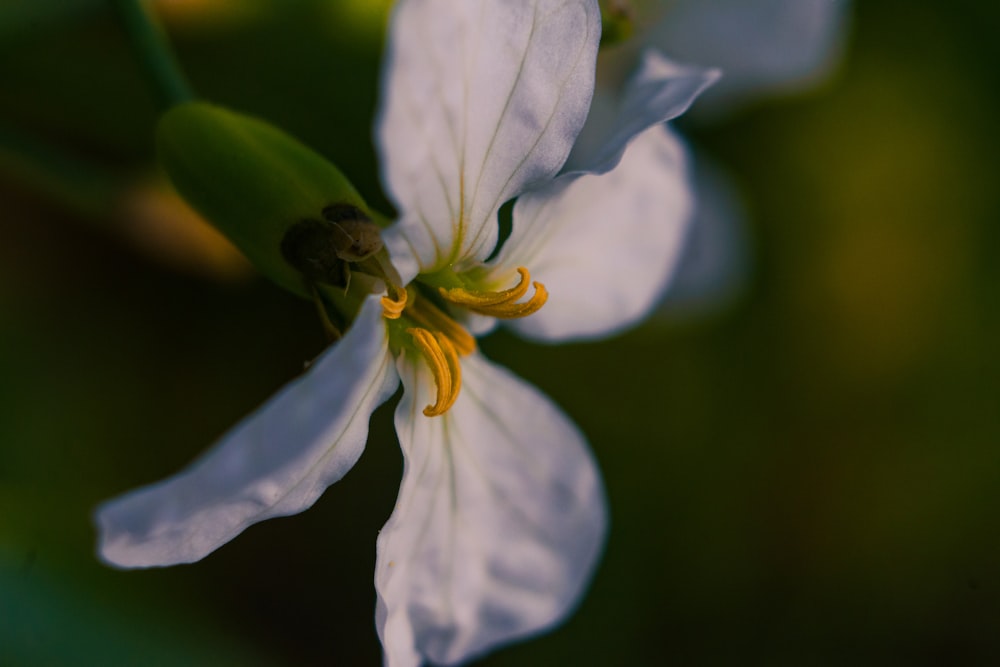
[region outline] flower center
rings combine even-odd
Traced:
[[[465,328],[437,306],[431,298],[421,295],[418,286],[412,286],[408,289],[392,291],[382,299],[383,315],[390,320],[403,320],[407,326],[403,329],[432,372],[436,387],[435,403],[424,408],[423,413],[429,417],[440,416],[449,410],[457,399],[461,388],[461,370],[460,357],[470,354],[476,350],[475,339]],[[518,284],[508,289],[495,291],[460,288],[438,288],[439,296],[448,303],[475,313],[505,319],[525,317],[539,310],[547,300],[548,293],[541,283],[534,282],[535,292],[527,301],[518,301],[527,294],[531,276],[525,267],[516,269],[520,277]]]
[[[333,204],[322,209],[322,219],[305,219],[291,227],[282,240],[282,252],[286,260],[300,272],[315,303],[328,336],[332,341],[341,337],[340,329],[329,319],[326,301],[317,286],[325,285],[343,288],[342,296],[326,291],[328,299],[356,299],[381,283],[387,292],[381,299],[383,315],[389,322],[390,336],[395,335],[397,350],[405,345],[419,353],[428,365],[436,385],[436,401],[423,410],[427,417],[439,416],[447,412],[457,400],[461,387],[461,356],[469,355],[476,350],[475,339],[466,329],[437,305],[435,300],[481,315],[504,319],[526,317],[538,311],[547,301],[548,292],[540,282],[531,283],[529,271],[523,267],[516,268],[519,278],[517,284],[507,289],[493,290],[477,287],[486,281],[477,280],[473,272],[457,275],[449,272],[443,284],[432,274],[419,277],[417,283],[404,287],[383,243],[379,229],[363,211],[350,204]],[[352,277],[356,273],[363,278],[361,285],[352,288]],[[531,297],[522,302],[532,283],[535,289]]]
[[[403,291],[401,300],[390,295],[382,298],[383,313],[386,318],[392,320],[403,319],[406,326],[403,330],[430,368],[436,387],[435,404],[426,406],[423,411],[427,417],[443,415],[456,402],[461,386],[461,367],[458,357],[470,354],[476,349],[475,340],[465,328],[440,309],[429,299],[420,295],[417,287],[413,286]]]

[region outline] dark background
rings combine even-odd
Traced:
[[[606,478],[613,522],[604,562],[578,612],[556,632],[495,652],[483,665],[979,665],[1000,663],[1000,438],[997,327],[1000,316],[997,139],[1000,10],[983,1],[869,0],[855,5],[846,55],[834,77],[819,89],[758,103],[716,124],[680,123],[689,141],[728,169],[743,189],[753,267],[738,299],[699,318],[673,311],[624,336],[603,343],[540,347],[500,334],[483,342],[484,351],[547,391],[587,432]],[[401,465],[386,407],[376,413],[369,447],[357,467],[303,515],[257,525],[200,563],[163,570],[119,573],[96,562],[90,513],[98,501],[174,472],[300,369],[325,343],[312,306],[249,274],[238,261],[200,235],[172,255],[141,214],[166,195],[136,200],[136,182],[152,169],[153,102],[104,3],[90,0],[0,4],[0,665],[376,665],[381,660],[373,620],[374,537],[393,506]],[[163,17],[191,82],[205,97],[278,123],[340,165],[372,202],[385,207],[369,137],[376,92],[384,2],[218,2],[165,2]],[[168,226],[182,216],[162,213],[168,239],[188,238]]]

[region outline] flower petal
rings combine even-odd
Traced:
[[[342,477],[356,462],[364,448],[370,414],[396,390],[398,379],[388,345],[378,297],[370,298],[343,339],[317,359],[303,376],[292,382],[225,435],[213,448],[182,473],[159,483],[138,489],[101,505],[95,514],[100,534],[99,554],[106,562],[122,567],[162,566],[197,561],[242,532],[248,526],[264,519],[298,513],[311,506],[327,487]]]
[[[675,245],[680,242],[690,205],[683,151],[675,139],[644,139],[647,146],[628,159],[628,168],[619,165],[634,138],[648,129],[683,113],[700,93],[718,78],[719,72],[675,64],[652,50],[644,55],[643,64],[627,86],[619,105],[609,96],[596,93],[589,119],[566,165],[569,172],[540,188],[523,194],[514,207],[512,232],[497,257],[490,262],[485,282],[501,287],[517,281],[516,267],[524,266],[549,289],[550,299],[540,312],[510,325],[530,337],[548,340],[599,336],[631,323],[648,309],[670,272]],[[638,265],[626,275],[642,278],[645,284],[631,287],[619,281],[617,269],[601,273],[606,260],[632,262],[626,255],[638,245],[641,257],[657,263],[648,276],[646,264]],[[477,335],[491,330],[492,318],[477,317],[465,324]],[[593,319],[584,322],[572,315],[583,301],[596,308]],[[648,226],[654,226],[646,243],[635,235],[647,234]],[[662,143],[662,151],[652,147]],[[603,283],[594,279],[603,275]]]
[[[678,59],[723,68],[726,77],[706,97],[706,105],[699,105],[699,111],[721,109],[737,100],[757,94],[799,88],[813,83],[827,74],[841,52],[846,31],[849,2],[838,0],[676,0],[663,20],[647,41]]]
[[[721,75],[718,70],[679,64],[651,49],[646,51],[636,72],[628,82],[617,105],[611,102],[607,94],[595,95],[590,115],[567,162],[565,172],[584,171],[592,173],[604,173],[615,167],[632,139],[653,125],[671,120],[685,113],[703,92],[718,81]]]
[[[663,125],[656,125],[634,140],[615,169],[603,175],[567,174],[542,191],[531,192],[518,199],[514,209],[514,226],[521,226],[527,231],[516,237],[512,234],[496,263],[497,267],[527,266],[534,278],[546,286],[550,297],[543,308],[529,317],[507,323],[522,335],[545,341],[600,337],[635,323],[653,307],[673,274],[691,217],[693,200],[687,174],[687,161],[683,144]]]
[[[575,605],[592,572],[603,543],[607,519],[602,485],[594,462],[578,429],[548,398],[504,369],[475,354],[463,358],[463,387],[457,403],[443,417],[427,418],[420,411],[434,397],[434,386],[425,364],[406,357],[398,363],[406,393],[396,411],[396,425],[404,455],[404,475],[396,508],[378,538],[376,585],[378,593],[377,626],[390,667],[416,666],[424,659],[441,664],[454,664],[510,640],[543,630],[564,618]]]
[[[385,98],[377,133],[385,170],[384,181],[402,215],[395,233],[405,236],[425,273],[466,259],[484,259],[493,251],[497,237],[496,212],[503,203],[532,184],[551,177],[560,169],[585,119],[593,89],[595,62],[600,30],[600,14],[595,0],[524,0],[516,3],[497,0],[400,0],[392,18],[384,84]]]

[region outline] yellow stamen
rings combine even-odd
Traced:
[[[461,388],[461,367],[458,354],[456,349],[448,337],[439,332],[435,332],[435,336],[445,355],[448,365],[448,370],[452,378],[451,387],[451,394],[446,402],[441,408],[441,414],[451,408],[458,398]],[[427,414],[426,407],[424,413]]]
[[[405,331],[410,334],[429,366],[436,384],[436,403],[424,407],[423,414],[428,417],[441,416],[456,402],[461,386],[461,371],[457,351],[447,336],[439,332],[432,332],[422,328],[410,328]]]
[[[435,306],[431,300],[415,296],[406,314],[422,327],[443,333],[453,345],[459,355],[466,356],[475,351],[476,347],[475,339],[465,328]]]
[[[505,319],[511,319],[525,317],[538,311],[547,301],[548,292],[540,282],[533,282],[536,292],[527,302],[517,303],[527,292],[530,279],[530,274],[527,268],[521,267],[516,269],[520,276],[518,284],[511,288],[499,292],[467,290],[463,288],[439,289],[441,296],[450,302],[480,314]]]
[[[487,307],[476,307],[470,308],[473,312],[502,319],[513,319],[526,317],[538,311],[547,302],[548,292],[541,282],[534,282],[535,292],[528,301],[520,303],[505,303]]]
[[[443,297],[452,303],[468,307],[482,307],[511,302],[521,298],[527,292],[530,279],[530,275],[526,267],[520,267],[516,270],[520,276],[518,284],[506,290],[498,291],[479,291],[456,288],[449,289],[441,288],[439,290]]]
[[[390,285],[388,290],[390,294],[381,298],[381,303],[383,307],[383,316],[388,319],[398,319],[403,311],[406,307],[408,299],[407,291],[404,289],[397,289]]]

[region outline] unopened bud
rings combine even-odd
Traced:
[[[309,299],[310,293],[302,275],[311,270],[331,278],[337,275],[337,260],[357,256],[372,244],[370,237],[356,239],[357,231],[345,230],[351,241],[343,237],[334,241],[334,255],[318,257],[312,269],[302,269],[307,262],[291,262],[284,243],[291,230],[305,220],[326,226],[332,223],[315,220],[327,209],[345,207],[355,210],[360,219],[370,217],[364,202],[352,185],[334,165],[284,132],[262,121],[202,102],[192,102],[173,107],[161,117],[157,130],[157,147],[160,160],[178,193],[234,243],[261,272],[282,286]]]

